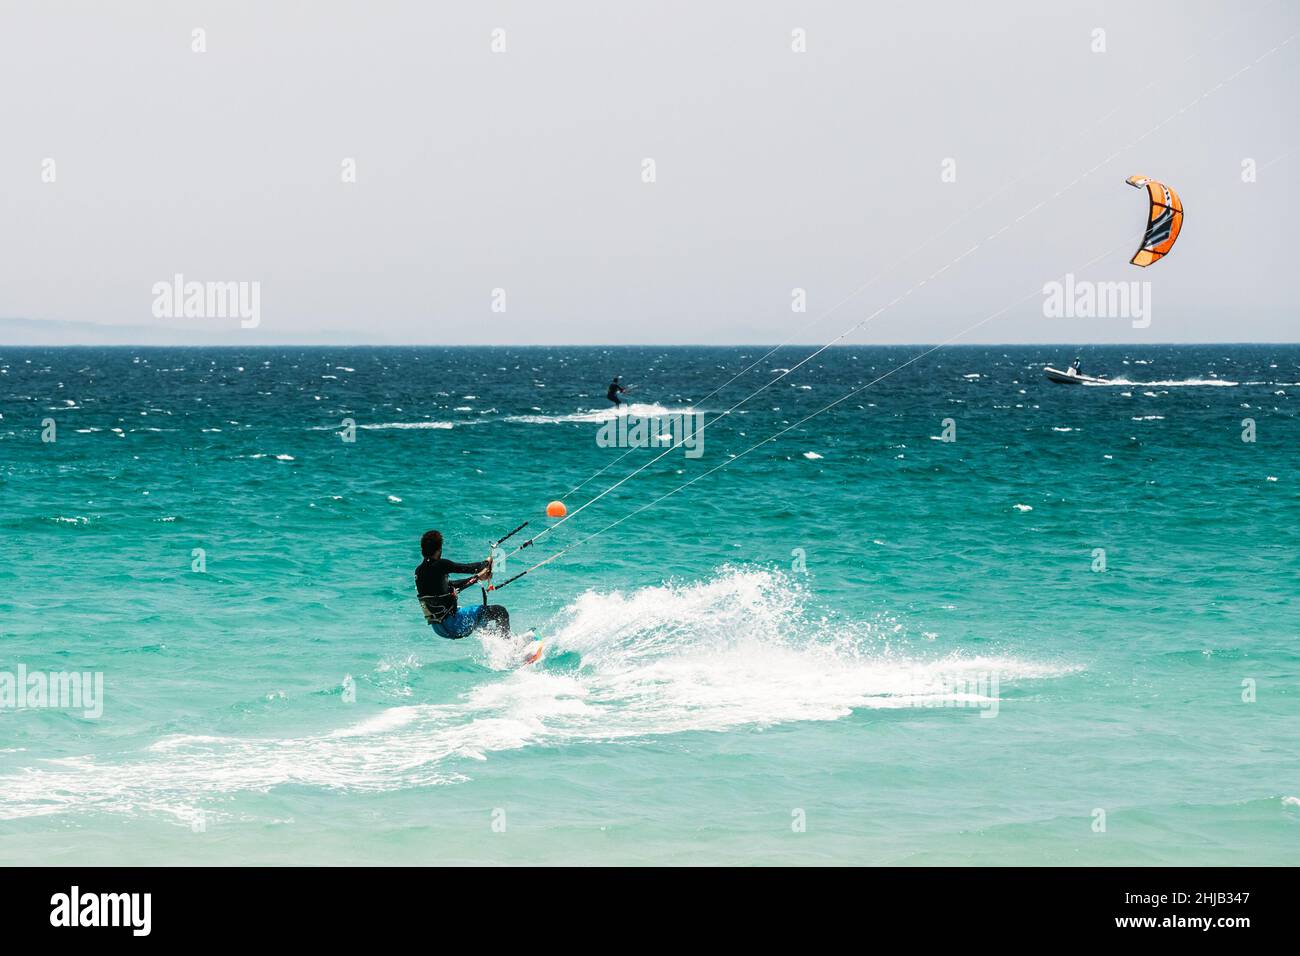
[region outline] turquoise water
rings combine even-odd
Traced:
[[[623,453],[596,445],[612,373],[634,382],[635,415],[684,411],[763,353],[752,348],[188,349],[0,349],[0,671],[102,673],[103,716],[68,708],[0,708],[0,857],[4,863],[1292,863],[1300,846],[1299,346],[1088,347],[1084,367],[1117,383],[1079,388],[1047,384],[1039,368],[1074,358],[1074,347],[947,347],[740,458],[733,456],[921,352],[921,348],[836,348],[781,379],[811,349],[785,348],[699,407],[716,415],[768,381],[772,385],[706,431],[702,458],[675,451],[505,563],[511,573],[571,543],[575,550],[500,592],[519,628],[536,628],[549,644],[542,664],[517,670],[509,645],[491,637],[443,642],[423,622],[411,591],[421,531],[442,528],[449,556],[478,561],[491,541],[525,519],[544,529],[544,506]],[[640,449],[566,500],[572,509],[658,453]],[[588,541],[586,537],[699,475],[698,482]],[[352,444],[339,437],[346,417],[360,426]],[[1256,421],[1257,441],[1241,441],[1245,418]],[[957,440],[938,441],[949,417]]]

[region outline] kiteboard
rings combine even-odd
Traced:
[[[530,631],[523,635],[519,642],[520,654],[520,661],[518,666],[522,667],[537,663],[542,657],[545,645],[541,640],[536,638],[535,632]]]

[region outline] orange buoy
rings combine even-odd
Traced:
[[[557,500],[549,503],[546,510],[547,516],[553,518],[562,518],[566,516],[567,512],[567,508],[563,502]]]

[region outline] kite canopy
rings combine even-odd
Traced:
[[[1160,182],[1136,175],[1128,178],[1125,182],[1137,188],[1146,188],[1150,201],[1149,219],[1141,245],[1130,261],[1137,266],[1146,267],[1168,254],[1171,250],[1180,232],[1183,219],[1183,208],[1181,200],[1174,190]]]

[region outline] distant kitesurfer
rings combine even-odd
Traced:
[[[490,580],[492,573],[492,560],[473,563],[457,563],[442,558],[443,536],[438,530],[430,530],[423,535],[420,543],[423,560],[415,572],[418,597],[427,621],[440,636],[451,639],[465,638],[479,626],[487,624],[497,627],[504,636],[509,636],[509,614],[503,606],[482,603],[466,608],[458,608],[457,594],[466,588]],[[448,576],[453,573],[471,575],[466,578],[452,581]]]
[[[621,385],[621,376],[615,376],[608,387],[607,396],[608,400],[614,403],[616,407],[620,406],[622,402],[618,395],[627,391],[627,388]]]

